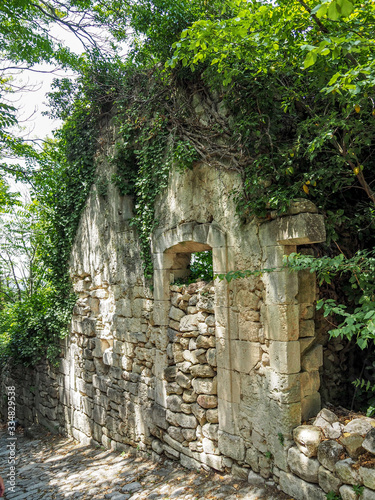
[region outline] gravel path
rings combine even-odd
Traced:
[[[5,481],[6,489],[5,499],[10,500],[25,500],[80,499],[101,500],[105,499],[118,500],[161,500],[165,499],[188,500],[218,499],[235,500],[239,499],[256,500],[285,500],[290,498],[264,482],[262,478],[255,479],[253,485],[224,475],[203,472],[199,473],[190,471],[168,460],[157,463],[147,459],[83,445],[69,438],[52,435],[42,431],[30,438],[24,436],[22,430],[11,439],[4,428],[0,432],[0,469]],[[12,443],[16,443],[15,485],[12,492],[9,488],[10,484],[6,476],[11,473],[11,465],[7,462],[13,458]]]

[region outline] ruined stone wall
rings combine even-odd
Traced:
[[[292,204],[288,215],[268,221],[253,221],[244,225],[238,220],[231,193],[241,182],[236,172],[220,171],[197,163],[191,171],[171,171],[168,187],[155,203],[158,226],[152,237],[153,283],[145,283],[137,234],[130,222],[132,215],[132,198],[121,195],[110,181],[114,167],[103,158],[98,160],[98,178],[108,179],[108,190],[104,197],[93,187],[82,216],[71,258],[71,274],[77,298],[69,336],[64,343],[60,365],[55,370],[45,365],[21,378],[15,371],[5,380],[17,384],[19,413],[26,424],[39,421],[85,442],[124,450],[128,445],[151,452],[156,459],[163,454],[189,467],[208,467],[246,477],[255,472],[278,481],[281,472],[290,473],[288,450],[293,443],[292,430],[320,410],[319,371],[322,362],[322,347],[315,339],[314,308],[316,296],[315,276],[310,273],[292,273],[282,268],[282,256],[305,246],[325,239],[323,220],[311,203],[304,201]],[[186,275],[191,253],[212,249],[214,273],[225,273],[232,270],[274,268],[274,272],[226,282],[217,280],[207,286],[188,288],[169,285],[177,278]],[[109,128],[108,151],[117,139]],[[34,386],[31,397],[28,385]]]

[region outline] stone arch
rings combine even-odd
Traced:
[[[176,276],[180,277],[186,266],[191,253],[212,249],[214,274],[225,273],[230,270],[230,260],[228,256],[232,249],[228,247],[226,235],[216,223],[198,223],[192,222],[183,224],[155,235],[153,243],[154,285],[154,324],[162,330],[168,327],[170,303],[169,293],[172,272]],[[232,369],[231,342],[230,343],[231,329],[229,307],[229,287],[226,281],[215,280],[215,306],[217,367],[219,427],[220,430],[228,430],[228,426],[233,427],[235,420],[235,407],[239,404],[240,392],[239,381]],[[165,381],[163,377],[164,370],[167,366],[167,358],[160,353],[160,357],[156,361],[159,365],[156,373],[155,402],[166,409],[166,398]]]

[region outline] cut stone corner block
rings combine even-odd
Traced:
[[[284,245],[300,245],[317,243],[325,241],[326,235],[323,216],[318,214],[306,213],[301,213],[299,214],[285,217],[281,219],[279,233],[277,239],[277,243]]]
[[[301,368],[301,361],[299,341],[271,341],[269,350],[270,358],[270,367],[275,371],[279,373],[288,374],[299,373]]]
[[[263,224],[260,229],[260,236],[264,246],[281,245],[289,246],[292,245],[303,245],[317,243],[325,241],[326,235],[323,215],[315,213],[297,213],[299,214],[285,216],[268,223]]]

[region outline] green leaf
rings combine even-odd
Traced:
[[[340,11],[338,7],[337,0],[333,0],[330,5],[329,5],[327,14],[330,19],[334,20],[338,20],[340,17]]]
[[[337,0],[337,2],[341,12],[341,15],[344,17],[348,17],[352,12],[354,8],[354,5],[348,0]]]
[[[317,59],[317,53],[314,51],[310,51],[307,55],[304,62],[304,69],[314,65]]]

